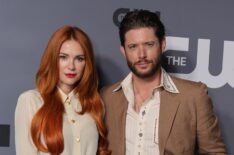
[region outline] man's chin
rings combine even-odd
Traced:
[[[159,69],[159,68],[156,70],[155,70],[151,68],[147,70],[137,70],[139,69],[135,70],[133,70],[131,71],[135,74],[134,75],[140,78],[150,78],[154,77],[157,73]]]
[[[134,75],[140,78],[149,78],[153,76],[154,74],[155,73],[147,72],[137,72],[133,73],[136,74]]]

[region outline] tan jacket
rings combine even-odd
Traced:
[[[160,95],[161,101],[160,105],[159,126],[159,149],[160,155],[189,155],[202,154],[223,155],[227,155],[222,138],[217,118],[213,113],[211,100],[207,94],[207,87],[203,84],[180,79],[173,77],[171,77],[180,93],[176,94],[163,90]],[[121,83],[119,82],[108,87],[102,88],[101,95],[105,105],[106,111],[105,119],[108,131],[109,148],[112,152],[112,155],[125,155],[125,137],[126,115],[128,103],[122,90],[112,91]]]

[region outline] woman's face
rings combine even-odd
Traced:
[[[59,78],[58,87],[68,94],[74,87],[77,81],[79,81],[81,78],[82,77],[85,66],[85,57],[84,52],[80,45],[77,41],[73,40],[66,40],[62,45],[59,54]]]

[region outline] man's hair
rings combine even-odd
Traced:
[[[120,41],[122,46],[124,46],[125,40],[125,34],[130,30],[140,28],[153,28],[155,35],[159,40],[160,44],[164,38],[165,34],[165,29],[163,24],[157,14],[149,11],[147,10],[135,10],[127,13],[123,19],[120,24],[119,31]]]

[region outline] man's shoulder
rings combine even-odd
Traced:
[[[195,93],[200,91],[204,91],[207,92],[207,88],[206,84],[205,84],[200,81],[198,82],[190,80],[180,78],[173,76],[171,76],[171,78],[176,86],[180,93],[193,93],[191,92]]]
[[[190,86],[194,86],[199,84],[201,82],[191,81],[193,80],[184,79],[179,77],[173,76],[171,76],[171,78],[175,84],[179,85]]]
[[[112,84],[102,87],[101,92],[100,90],[101,94],[111,93],[115,91],[115,89],[119,89],[117,88],[122,87],[120,86],[122,81],[117,81],[119,82],[116,82]]]
[[[103,101],[106,102],[116,100],[122,98],[122,93],[121,82],[123,81],[118,81],[118,82],[105,86],[100,90],[100,95]]]

